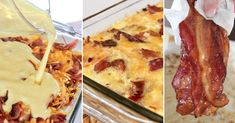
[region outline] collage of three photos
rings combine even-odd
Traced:
[[[235,0],[95,0],[60,0],[56,1],[48,0],[0,0],[0,123],[235,123],[235,85],[234,81],[235,77],[235,29],[234,25],[235,11]]]

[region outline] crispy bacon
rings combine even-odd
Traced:
[[[113,67],[119,70],[124,71],[125,71],[126,67],[125,63],[123,59],[116,59],[110,62],[108,60],[104,59],[100,61],[95,65],[94,70],[95,71],[98,73],[106,69],[106,68]]]
[[[116,68],[122,71],[125,71],[126,68],[125,63],[123,59],[117,59],[111,62],[111,66]]]
[[[117,42],[113,41],[115,40],[110,39],[108,40],[106,40],[101,43],[103,47],[113,47],[117,46]]]
[[[44,119],[40,117],[37,117],[36,119],[36,123],[44,123]]]
[[[144,89],[145,82],[143,80],[139,80],[137,81],[131,81],[132,85],[131,89],[130,90],[130,95],[131,96],[127,97],[133,101],[137,102],[138,101],[142,98]]]
[[[128,41],[133,42],[143,43],[144,41],[140,39],[137,37],[131,35],[125,32],[121,31],[117,29],[113,29],[110,31],[114,33],[114,37],[118,40],[120,40],[120,37],[121,35],[128,39]]]
[[[104,59],[100,61],[95,65],[94,70],[95,71],[98,73],[102,71],[111,66],[111,63],[109,62],[105,59]]]
[[[4,104],[8,99],[8,92],[7,90],[5,96],[0,96],[0,104]]]
[[[12,109],[9,115],[8,120],[11,121],[19,121],[20,117],[23,112],[22,104],[24,104],[22,102],[18,102],[18,103],[12,105]]]
[[[141,50],[140,50],[143,57],[146,58],[154,58],[158,56],[157,52],[156,52],[152,50],[142,48]]]
[[[6,113],[4,112],[3,105],[8,99],[8,90],[5,95],[6,96],[0,96],[0,123],[3,123],[6,118]]]
[[[225,79],[226,73],[226,69],[229,51],[229,39],[228,39],[224,29],[223,29],[217,25],[212,21],[204,19],[199,13],[195,10],[194,5],[195,0],[187,0],[190,5],[190,11],[187,18],[182,22],[180,24],[180,35],[182,40],[181,51],[181,59],[180,64],[172,82],[173,87],[176,93],[176,97],[178,101],[177,110],[181,115],[191,114],[197,117],[203,115],[210,115],[216,112],[217,108],[225,106],[229,101],[225,94],[223,92],[223,84]]]
[[[50,119],[50,122],[55,123],[65,123],[66,119],[66,115],[62,114],[53,114],[55,115],[51,115],[49,119]]]
[[[163,8],[162,7],[158,7],[154,5],[152,6],[153,5],[149,5],[148,4],[147,9],[150,14],[156,14],[154,13],[163,11]]]
[[[77,46],[78,40],[73,40],[72,42],[68,44],[60,43],[54,43],[53,47],[54,45],[54,48],[61,50],[71,50]]]
[[[163,68],[163,58],[158,58],[154,59],[150,61],[149,62],[150,71],[153,71]]]
[[[37,46],[43,46],[44,44],[42,40],[41,39],[37,39],[39,40],[34,41],[30,44],[28,45],[32,48],[33,48]]]

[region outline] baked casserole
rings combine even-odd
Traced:
[[[84,53],[83,61],[84,75],[92,79],[108,88],[129,99],[163,116],[163,45],[162,37],[163,33],[163,12],[162,3],[160,3],[156,5],[149,5],[144,9],[114,24],[107,30],[88,37],[84,38],[83,48],[85,52]]]

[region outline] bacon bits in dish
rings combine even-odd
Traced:
[[[107,30],[85,38],[83,48],[85,52],[83,57],[84,63],[84,75],[107,87],[121,95],[159,114],[163,115],[163,91],[162,87],[163,83],[163,52],[162,54],[163,46],[162,40],[163,30],[163,14],[162,3],[156,5],[148,5],[148,7],[114,24]]]
[[[66,122],[66,114],[62,110],[69,106],[79,88],[79,84],[81,81],[81,53],[72,50],[76,45],[76,41],[69,44],[65,44],[55,43],[51,51],[45,72],[40,86],[35,81],[35,77],[37,69],[46,49],[47,43],[38,36],[22,37],[14,37],[0,38],[0,64],[1,68],[0,73],[0,122],[17,122],[42,123],[46,122],[61,123]]]

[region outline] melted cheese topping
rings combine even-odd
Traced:
[[[4,106],[4,110],[10,112],[12,104],[22,101],[25,104],[30,106],[33,117],[41,117],[45,118],[50,116],[50,111],[47,107],[50,100],[50,96],[53,94],[58,94],[60,90],[56,80],[48,73],[44,73],[41,85],[35,84],[35,79],[36,71],[32,63],[39,64],[38,60],[32,53],[32,49],[27,45],[22,43],[16,42],[4,42],[0,41],[0,95],[5,95],[6,91],[8,91],[8,100]]]
[[[149,71],[149,66],[148,66],[150,59],[144,58],[140,51],[142,48],[151,50],[157,52],[159,55],[159,57],[163,57],[163,45],[161,36],[152,36],[148,34],[146,36],[145,43],[139,43],[127,41],[129,40],[122,36],[121,35],[121,39],[117,41],[117,46],[108,48],[109,47],[95,46],[93,42],[85,43],[83,47],[86,52],[84,52],[84,74],[105,86],[124,96],[128,98],[131,94],[130,89],[132,85],[131,81],[140,80],[144,80],[145,84],[143,96],[141,100],[138,103],[153,111],[163,115],[163,94],[162,90],[163,84],[163,68],[155,71]],[[142,11],[128,17],[123,20],[116,23],[110,28],[118,29],[132,35],[139,34],[137,33],[153,30],[151,31],[158,32],[161,28],[161,24],[156,21],[163,18],[163,12],[156,12],[155,14],[151,14],[147,11]],[[110,67],[99,73],[94,72],[94,67],[101,59],[106,59],[110,61],[117,59],[123,59],[125,62],[126,70],[123,72],[112,67]],[[114,39],[112,31],[105,31],[90,37],[90,41],[102,41],[110,39]],[[93,58],[91,62],[87,62],[89,58]]]

